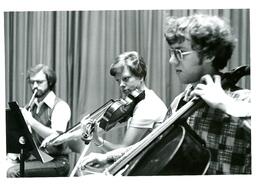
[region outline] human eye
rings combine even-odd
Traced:
[[[39,85],[46,81],[47,80],[31,80],[28,82],[32,85],[35,83],[39,84]]]
[[[42,84],[45,80],[38,80],[37,82],[38,84]]]
[[[33,80],[29,80],[29,84],[32,84],[30,85],[34,84],[35,81]]]
[[[128,82],[130,78],[131,77],[124,77],[123,80],[124,82]]]

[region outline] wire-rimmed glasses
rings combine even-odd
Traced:
[[[173,56],[175,56],[175,57],[179,62],[183,61],[185,55],[191,54],[192,52],[193,51],[188,51],[184,52],[179,49],[168,49],[170,58]]]

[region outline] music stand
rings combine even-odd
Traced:
[[[30,152],[39,160],[44,163],[48,162],[54,159],[52,157],[43,151],[39,149],[32,137],[32,135],[29,130],[21,112],[20,109],[19,105],[15,101],[13,102],[8,102],[10,109],[6,109],[6,137],[7,153],[20,153],[20,173],[21,177],[23,177],[25,173],[24,172],[24,164],[25,158],[23,157],[27,154],[26,153]]]

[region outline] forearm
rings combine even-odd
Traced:
[[[124,147],[110,151],[106,153],[106,155],[108,162],[114,162],[124,155],[126,152],[130,150],[133,146],[128,146],[130,147]]]
[[[102,150],[107,152],[121,148],[126,147],[125,145],[117,144],[115,144],[103,139],[104,138],[99,137],[98,140],[94,140],[94,144],[98,147],[102,149]]]
[[[42,137],[45,138],[54,133],[56,133],[56,131],[50,128],[45,126],[39,122],[35,119],[32,119],[30,123],[31,128]]]
[[[231,97],[228,96],[220,102],[217,106],[217,108],[232,116],[237,117],[250,117],[251,115],[251,107],[252,109],[251,103],[243,101],[236,101]]]
[[[103,139],[104,138],[98,137],[94,139],[94,144],[99,147],[103,150],[105,151],[109,151],[121,148],[130,146],[136,144],[141,140],[142,140],[148,130],[149,129],[135,128],[129,128],[126,132],[126,133],[123,139],[120,144],[115,144]]]
[[[81,129],[77,129],[79,130],[76,130],[72,132],[68,132],[64,133],[59,136],[53,141],[52,142],[51,144],[56,145],[58,145],[68,141],[80,139],[82,135],[82,133]]]

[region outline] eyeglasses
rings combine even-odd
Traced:
[[[177,49],[167,49],[169,50],[169,54],[170,58],[174,56],[176,57],[176,58],[179,62],[183,61],[185,55],[191,54],[192,52],[193,51],[182,52],[181,50]]]

